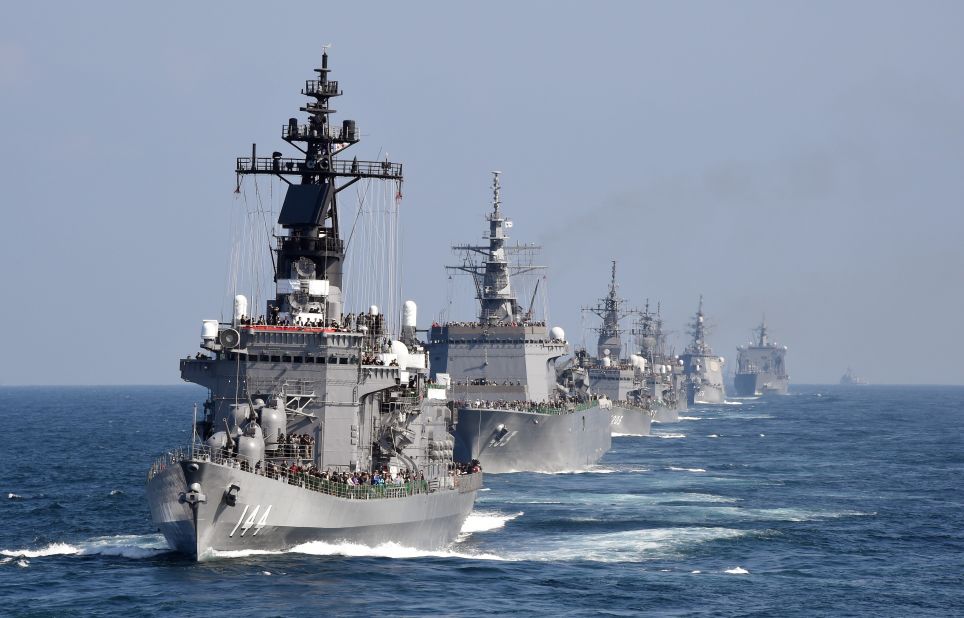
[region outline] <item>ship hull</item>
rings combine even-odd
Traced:
[[[654,416],[653,420],[658,423],[675,423],[679,421],[679,411],[677,407],[673,406],[659,406],[654,411]]]
[[[545,414],[519,410],[460,408],[455,429],[455,458],[460,461],[479,460],[485,473],[502,473],[526,471],[541,472],[558,472],[582,470],[594,465],[611,447],[611,406],[603,408],[596,404],[588,409],[558,414]]]
[[[614,404],[612,410],[611,419],[611,430],[613,435],[647,436],[651,434],[651,424],[654,418],[649,411],[626,407],[618,404]]]
[[[710,384],[704,384],[700,385],[692,385],[688,392],[688,405],[713,404],[722,404],[725,400],[725,392],[722,386]]]
[[[780,377],[761,373],[748,373],[746,374],[736,374],[734,381],[734,389],[737,396],[744,397],[771,395],[786,395],[788,391],[788,379],[784,377]]]
[[[213,462],[196,460],[173,463],[149,480],[146,489],[153,521],[173,549],[197,560],[203,560],[224,551],[253,550],[285,550],[306,542],[351,543],[373,546],[388,542],[421,549],[432,549],[444,546],[455,539],[472,508],[480,481],[479,474],[460,478],[460,487],[396,498],[359,499],[334,496]],[[183,498],[195,482],[206,500],[191,504]],[[228,494],[232,485],[238,487],[232,506]]]

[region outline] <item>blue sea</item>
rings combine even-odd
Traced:
[[[193,403],[204,399],[204,391],[188,386],[164,387],[0,388],[4,440],[0,455],[0,614],[14,616],[146,616],[509,615],[912,616],[964,615],[964,387],[796,387],[790,396],[693,408],[676,424],[655,425],[652,437],[614,437],[613,448],[596,468],[583,474],[490,474],[458,541],[446,550],[428,552],[397,546],[319,545],[309,550],[228,557],[198,564],[172,554],[152,527],[144,495],[145,474],[154,456],[189,440]]]

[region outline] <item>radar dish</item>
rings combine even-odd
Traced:
[[[288,299],[292,312],[299,312],[307,308],[309,301],[309,295],[303,291],[296,292],[293,292],[288,295]]]
[[[300,278],[314,279],[315,277],[316,267],[313,261],[306,257],[302,257],[293,263],[295,274]]]
[[[240,342],[240,335],[237,330],[231,329],[224,329],[219,335],[219,338],[222,346],[228,349],[232,349],[238,346]]]

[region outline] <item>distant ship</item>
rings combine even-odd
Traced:
[[[611,401],[592,397],[585,369],[574,365],[556,368],[557,361],[571,352],[562,327],[548,328],[545,321],[535,320],[533,309],[538,282],[527,310],[518,303],[511,273],[535,272],[543,267],[510,263],[509,256],[522,252],[533,254],[539,248],[533,245],[506,245],[507,231],[513,224],[502,214],[499,172],[493,172],[493,203],[484,245],[458,245],[452,248],[463,257],[462,264],[449,269],[471,274],[480,308],[477,320],[434,323],[430,331],[429,344],[432,374],[438,382],[451,383],[455,412],[454,425],[456,461],[480,460],[486,472],[538,471],[553,472],[584,469],[596,463],[611,446]]]
[[[841,377],[840,382],[841,385],[867,385],[868,383],[866,380],[855,375],[849,367],[848,367],[844,375]]]
[[[734,380],[734,387],[737,396],[746,397],[772,394],[787,395],[789,379],[785,359],[787,347],[769,341],[765,317],[760,325],[755,331],[758,335],[757,343],[738,347],[737,371]]]
[[[688,381],[682,359],[667,352],[658,304],[656,313],[650,311],[650,306],[648,300],[644,310],[639,313],[634,329],[639,355],[644,361],[640,377],[641,385],[640,391],[647,400],[646,406],[651,410],[655,423],[670,423],[679,421],[679,412],[688,408],[687,386]]]
[[[687,382],[688,403],[692,405],[697,404],[718,404],[725,401],[725,391],[722,373],[724,358],[713,354],[712,350],[706,342],[706,333],[705,316],[703,312],[703,299],[701,295],[698,310],[690,329],[692,341],[680,357],[683,361]]]
[[[328,100],[341,94],[338,82],[329,80],[328,55],[324,53],[317,80],[308,80],[302,93],[312,100],[300,109],[309,113],[307,125],[292,119],[283,127],[282,137],[303,154],[290,159],[282,156],[237,158],[235,170],[239,177],[249,174],[276,175],[288,183],[278,222],[285,233],[276,237],[274,289],[263,314],[257,317],[243,294],[236,295],[232,320],[203,320],[200,345],[203,351],[180,361],[181,378],[209,389],[201,418],[197,418],[190,443],[157,459],[147,473],[146,495],[154,523],[172,548],[200,561],[218,550],[280,550],[311,541],[377,544],[393,542],[413,547],[436,548],[454,540],[471,510],[482,479],[477,465],[455,466],[446,386],[429,382],[425,351],[415,338],[415,305],[407,302],[401,332],[389,333],[384,315],[374,305],[355,314],[344,312],[343,264],[347,255],[338,224],[337,193],[363,178],[401,183],[402,165],[385,161],[343,160],[334,155],[360,141],[354,120],[332,125]]]
[[[601,325],[595,329],[598,333],[596,358],[589,358],[588,354],[579,355],[580,365],[585,366],[588,372],[590,386],[594,394],[604,396],[613,402],[612,413],[612,432],[624,435],[650,435],[653,416],[650,400],[641,393],[643,373],[645,369],[645,359],[635,354],[623,359],[622,329],[619,322],[634,312],[624,309],[625,300],[618,297],[616,279],[616,261],[612,261],[611,276],[608,294],[592,307],[584,307],[583,311],[593,313],[602,320]]]

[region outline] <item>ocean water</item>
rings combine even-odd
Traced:
[[[444,550],[428,552],[392,545],[370,548],[348,545],[307,544],[285,553],[225,556],[199,565],[172,554],[152,528],[142,486],[152,457],[189,439],[192,402],[204,399],[201,389],[177,387],[0,388],[0,412],[6,436],[0,454],[0,614],[15,616],[112,615],[136,616],[449,615],[808,615],[943,616],[964,614],[964,387],[796,387],[790,396],[692,408],[678,424],[655,426],[651,437],[618,437],[600,465],[586,473],[490,475],[458,542]]]

